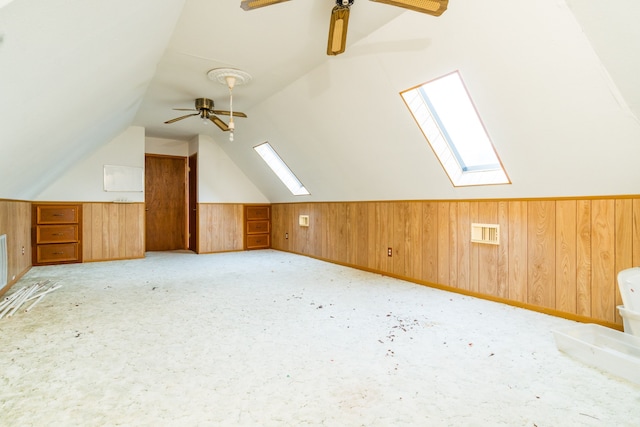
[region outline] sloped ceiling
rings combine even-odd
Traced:
[[[242,11],[237,0],[135,1],[12,0],[0,10],[0,197],[30,199],[70,164],[108,142],[130,124],[144,126],[148,136],[187,141],[198,134],[208,135],[224,150],[271,201],[415,199],[570,196],[639,193],[640,169],[634,165],[640,154],[640,89],[635,79],[640,73],[640,37],[634,23],[640,15],[640,2],[623,0],[605,8],[592,0],[495,0],[489,4],[472,0],[450,0],[449,9],[439,18],[362,0],[352,6],[347,53],[334,58],[325,55],[331,0],[292,1],[249,12]],[[460,70],[510,178],[512,185],[454,189],[401,101],[398,92],[455,70]],[[228,109],[228,89],[207,79],[206,71],[220,67],[240,68],[253,75],[251,83],[234,89],[234,109],[246,112],[250,118],[236,120],[237,131],[234,143],[214,126],[192,117],[168,126],[162,122],[182,114],[171,108],[191,108],[196,97],[214,98],[217,108]],[[251,147],[269,140],[313,195],[293,198],[262,163]]]

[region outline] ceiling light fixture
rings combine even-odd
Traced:
[[[233,88],[238,85],[247,84],[251,80],[251,76],[247,73],[241,70],[230,68],[217,68],[208,71],[207,75],[210,80],[217,81],[222,84],[226,85],[229,89],[230,97],[230,121],[228,127],[230,131],[229,141],[234,141],[234,132],[235,128],[233,110]]]

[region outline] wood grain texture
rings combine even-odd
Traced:
[[[614,254],[615,252],[614,281],[615,302],[616,307],[623,304],[617,283],[617,273],[623,270],[633,267],[633,200],[629,199],[617,199],[615,202],[615,233],[614,237],[615,245]],[[616,322],[618,323],[622,321],[617,308],[614,312]]]
[[[528,210],[528,246],[527,250],[528,256],[528,302],[542,307],[555,308],[555,201],[534,201],[529,203]]]
[[[633,199],[632,203],[633,207],[632,230],[632,262],[633,266],[640,266],[640,199]]]
[[[497,297],[508,299],[509,295],[509,247],[508,243],[509,233],[509,208],[507,202],[502,201],[497,203],[497,222],[500,227],[500,244],[497,248]]]
[[[551,310],[603,322],[621,324],[615,308],[619,301],[614,277],[623,266],[640,264],[640,199],[631,197],[611,198],[597,198],[470,201],[424,201],[316,203],[278,205],[274,210],[274,231],[279,223],[290,229],[302,209],[310,211],[311,226],[307,233],[291,244],[274,240],[274,248],[300,253],[307,251],[308,255],[424,283],[434,284],[538,308],[542,311]],[[471,222],[494,223],[500,224],[500,246],[470,244],[470,226]],[[317,235],[324,243],[322,247],[311,244]],[[393,247],[393,257],[386,256],[388,247]],[[344,254],[337,246],[344,241]]]
[[[422,271],[421,280],[431,283],[438,283],[438,206],[436,202],[424,202],[422,205],[422,236],[421,240],[422,250]]]
[[[100,261],[139,258],[144,257],[145,250],[144,243],[144,203],[133,203],[121,204],[106,202],[104,203],[86,203],[82,204],[83,214],[83,255],[84,261]]]
[[[615,253],[615,234],[614,230],[615,222],[615,200],[593,200],[592,205],[591,229],[592,233],[592,284],[591,288],[592,294],[592,317],[602,320],[615,321]]]
[[[527,253],[528,243],[528,206],[527,202],[521,201],[510,201],[508,204],[509,215],[508,222],[509,232],[507,243],[509,250],[508,299],[519,302],[527,302],[528,298],[528,257]]]
[[[575,314],[591,317],[591,247],[592,243],[591,238],[591,200],[577,200],[576,205],[576,310]]]
[[[559,201],[556,204],[556,266],[555,270],[556,274],[555,280],[556,284],[556,308],[563,311],[570,312],[575,312],[577,305],[577,285],[576,281],[577,273],[576,265],[577,231],[577,204],[575,200]]]
[[[494,245],[475,243],[478,251],[478,291],[483,294],[495,296],[498,296],[498,272],[497,268],[498,260],[498,246]],[[498,218],[496,202],[480,202],[478,205],[478,211],[477,222],[485,224],[496,224]]]
[[[32,208],[31,203],[20,201],[10,201],[0,200],[0,235],[6,234],[7,244],[7,284],[4,288],[0,288],[0,295],[7,291],[18,279],[28,271],[32,264],[31,232],[32,214]]]
[[[198,253],[206,253],[221,252],[242,250],[244,245],[244,205],[240,204],[230,204],[200,203],[198,206],[199,233],[198,240]]]
[[[449,286],[450,284],[450,270],[449,266],[451,261],[449,257],[451,240],[449,235],[450,231],[449,227],[450,221],[450,214],[451,204],[448,202],[442,202],[437,204],[437,242],[438,246],[437,255],[437,264],[438,278],[437,283]]]
[[[457,277],[456,282],[456,287],[465,290],[470,290],[470,259],[471,243],[470,239],[471,233],[470,202],[457,202],[457,224],[455,260]]]
[[[456,288],[459,288],[459,274],[458,269],[459,265],[457,261],[458,260],[459,238],[458,234],[459,214],[459,203],[451,203],[449,210],[449,228],[448,232],[449,242],[448,259],[450,260],[449,264],[449,271],[448,275],[449,279],[449,286]]]

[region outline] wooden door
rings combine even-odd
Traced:
[[[187,187],[186,183],[187,175],[186,158],[169,156],[147,155],[145,159],[145,169],[146,247],[146,251],[160,251],[182,249],[187,247],[186,231],[187,227],[186,219],[187,202],[186,197]]]
[[[189,212],[188,217],[189,231],[188,248],[197,253],[197,235],[198,231],[197,222],[197,153],[189,157],[188,174],[189,196]]]

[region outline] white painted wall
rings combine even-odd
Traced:
[[[145,140],[145,153],[149,154],[153,154],[175,156],[187,157],[190,155],[189,150],[189,143],[185,141],[157,138],[147,137]]]
[[[117,201],[144,202],[144,192],[110,192],[104,191],[104,165],[128,166],[144,168],[145,142],[145,131],[143,127],[131,126],[117,137],[86,158],[76,163],[36,197],[35,201],[67,201],[94,202]]]
[[[198,156],[198,203],[269,203],[269,201],[222,149],[214,139],[206,135],[200,135],[190,142],[190,151],[197,148]]]

